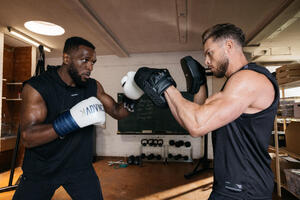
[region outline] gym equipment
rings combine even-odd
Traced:
[[[178,154],[173,157],[175,158],[173,159],[178,160],[182,158],[182,155],[180,154]]]
[[[186,147],[190,147],[191,146],[191,142],[187,141],[184,143],[185,148]]]
[[[8,186],[0,188],[0,193],[9,191],[14,190],[17,188],[22,176],[23,175],[19,176],[19,177],[15,184],[16,185],[12,185],[13,178],[16,165],[17,156],[19,148],[20,136],[20,126],[18,129],[17,135],[15,149],[14,147],[13,157],[11,163],[11,167],[9,181]]]
[[[130,155],[127,160],[127,162],[129,165],[133,165],[135,161],[135,156],[134,155]]]
[[[175,147],[179,148],[180,147],[184,145],[184,142],[181,140],[175,142]]]
[[[153,145],[154,147],[158,146],[158,140],[157,139],[153,139]]]
[[[141,142],[142,146],[146,146],[148,144],[148,140],[146,139],[142,139]]]
[[[158,146],[161,147],[162,147],[164,142],[163,143],[163,139],[158,139]]]
[[[193,171],[184,175],[185,178],[188,179],[192,178],[194,175],[198,174],[203,171],[209,169],[210,169],[210,163],[208,159],[208,137],[207,133],[204,137],[204,154],[202,158],[200,159],[199,160],[196,166]],[[198,169],[201,163],[203,164],[203,168],[202,169]]]
[[[169,140],[169,145],[172,146],[176,143],[175,142],[174,140]]]

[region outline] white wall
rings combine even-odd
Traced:
[[[141,54],[134,54],[127,58],[122,58],[115,56],[97,56],[97,62],[94,66],[94,69],[92,73],[92,77],[99,81],[104,88],[105,92],[117,100],[117,93],[122,92],[120,81],[123,76],[129,71],[136,71],[139,67],[144,66],[156,68],[168,68],[172,76],[177,84],[177,88],[181,91],[186,91],[186,83],[180,64],[180,59],[185,56],[191,55],[201,63],[205,63],[203,61],[202,52],[177,52],[175,53],[163,53]],[[169,139],[179,140],[180,139],[192,141],[193,151],[193,158],[200,158],[203,154],[203,146],[201,138],[193,138],[189,136],[161,135],[146,136],[144,135],[117,135],[117,121],[108,115],[107,114],[106,128],[104,129],[97,127],[96,150],[97,155],[106,156],[119,156],[138,155],[140,152],[140,142],[142,138],[160,138],[164,139],[164,143],[168,143]],[[60,65],[62,62],[62,58],[50,58],[46,60],[46,64],[55,65]],[[209,136],[209,158],[212,158],[211,142]],[[211,93],[212,80],[209,76],[208,81],[209,92]]]

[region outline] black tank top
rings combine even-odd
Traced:
[[[265,75],[273,84],[275,92],[275,97],[273,103],[266,109],[254,114],[248,114],[244,113],[232,122],[212,132],[212,136],[214,155],[214,180],[213,191],[232,198],[233,199],[272,199],[272,195],[274,183],[274,179],[270,164],[271,160],[268,151],[268,147],[277,109],[279,97],[279,91],[276,79],[273,76],[268,70],[263,67],[259,66],[254,63],[249,63],[240,70],[252,70]],[[222,89],[225,87],[227,80]]]
[[[32,148],[26,148],[22,169],[25,175],[28,174],[43,176],[51,176],[53,173],[58,174],[63,173],[66,171],[78,170],[92,166],[93,146],[93,126],[89,126],[84,128],[83,128],[66,135],[64,139],[56,139],[46,144]],[[57,72],[57,68],[55,69],[50,69],[36,77],[34,77],[23,83],[31,85],[34,89],[38,91],[44,100],[47,107],[47,116],[43,124],[51,124],[58,115],[72,107],[79,102],[92,96],[97,96],[97,85],[95,79],[89,79],[86,87],[72,87],[67,85],[60,77]]]

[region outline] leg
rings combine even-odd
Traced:
[[[45,179],[46,180],[34,180],[31,178],[23,175],[21,178],[20,182],[15,193],[13,197],[13,200],[24,200],[28,199],[33,200],[42,200],[40,199],[46,200],[50,200],[53,195],[55,191],[59,186],[60,185],[56,185],[49,183],[49,181]]]
[[[89,168],[89,169],[82,170],[69,176],[67,181],[63,185],[63,186],[73,200],[80,200],[84,199],[89,200],[103,200],[103,198],[99,179],[95,172],[93,168]]]

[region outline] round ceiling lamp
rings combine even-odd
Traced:
[[[64,34],[65,30],[62,27],[52,23],[43,21],[27,21],[29,22],[25,22],[24,26],[29,30],[35,33],[41,34],[44,35],[52,36],[56,36]]]

